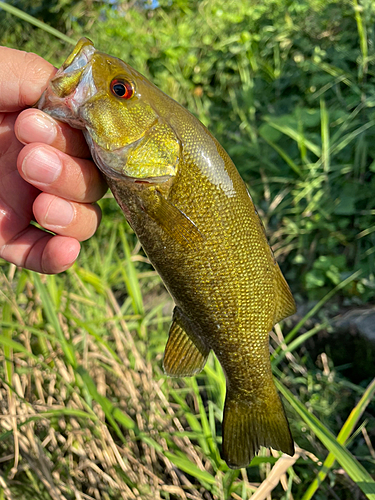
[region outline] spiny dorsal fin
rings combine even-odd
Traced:
[[[276,263],[275,267],[276,281],[276,292],[277,296],[275,317],[274,324],[292,315],[296,312],[296,305],[293,297],[289,287],[277,263]]]
[[[193,331],[188,319],[184,317],[181,311],[176,307],[174,310],[173,321],[169,333],[169,337],[164,354],[163,367],[166,374],[172,377],[176,377],[191,376],[201,371],[205,365],[209,352],[209,350],[197,336]]]

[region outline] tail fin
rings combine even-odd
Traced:
[[[284,452],[290,455],[294,455],[294,445],[282,403],[275,389],[273,398],[267,403],[257,404],[250,400],[246,393],[234,393],[228,392],[224,408],[223,429],[223,457],[229,467],[234,469],[248,466],[260,446],[270,447]]]

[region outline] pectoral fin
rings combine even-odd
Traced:
[[[169,337],[164,354],[163,367],[166,374],[172,377],[176,377],[191,376],[201,371],[205,365],[209,352],[209,350],[194,332],[187,318],[184,317],[180,310],[176,307],[174,311],[173,320],[169,333]]]
[[[159,226],[163,228],[166,233],[183,246],[194,248],[203,242],[204,238],[195,224],[181,211],[175,206],[167,200],[164,197],[161,193],[156,190],[152,194],[152,199],[146,200],[149,202],[145,205],[144,210]]]

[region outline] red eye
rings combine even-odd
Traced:
[[[111,83],[111,90],[114,95],[123,99],[130,99],[134,94],[134,89],[131,83],[125,80],[119,79],[114,79]]]

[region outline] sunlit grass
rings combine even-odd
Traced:
[[[370,499],[375,484],[355,458],[345,451],[344,445],[363,411],[372,398],[374,388],[372,383],[350,416],[343,439],[342,434],[336,439],[290,391],[278,385],[295,411],[287,410],[295,438],[299,442],[296,423],[303,418],[311,431],[309,451],[299,448],[293,460],[276,465],[279,454],[261,453],[246,471],[230,471],[220,457],[222,411],[225,393],[225,377],[216,359],[212,354],[203,372],[195,378],[177,380],[165,378],[160,367],[170,319],[171,303],[158,278],[134,246],[135,240],[123,221],[100,230],[111,235],[99,249],[94,239],[88,244],[81,261],[68,272],[58,276],[41,276],[9,266],[3,266],[2,289],[11,291],[1,297],[4,304],[1,326],[6,334],[0,337],[4,362],[2,399],[8,402],[9,410],[3,413],[0,445],[9,455],[6,463],[22,462],[40,489],[50,493],[57,487],[62,494],[72,495],[77,487],[90,497],[114,498],[117,493],[126,498],[151,498],[154,490],[165,493],[169,491],[181,498],[187,492],[193,498],[204,498],[204,491],[216,498],[247,498],[265,481],[258,495],[280,481],[287,491],[311,459],[315,439],[322,439],[324,446],[358,484]],[[304,341],[325,325],[318,325],[297,339],[294,332],[275,353],[275,374],[290,386],[292,372],[281,359],[297,353]],[[308,374],[302,370],[291,387],[308,383]],[[324,477],[321,472],[310,484],[315,490]],[[96,478],[91,486],[83,487],[82,479]],[[2,478],[13,489],[11,477],[8,471]],[[295,371],[300,362],[297,354],[291,365]],[[332,459],[328,458],[322,471],[332,465]],[[119,272],[118,257],[125,272]],[[73,471],[78,467],[81,472],[77,477]],[[116,298],[117,291],[127,291]],[[319,455],[319,445],[315,451]]]

